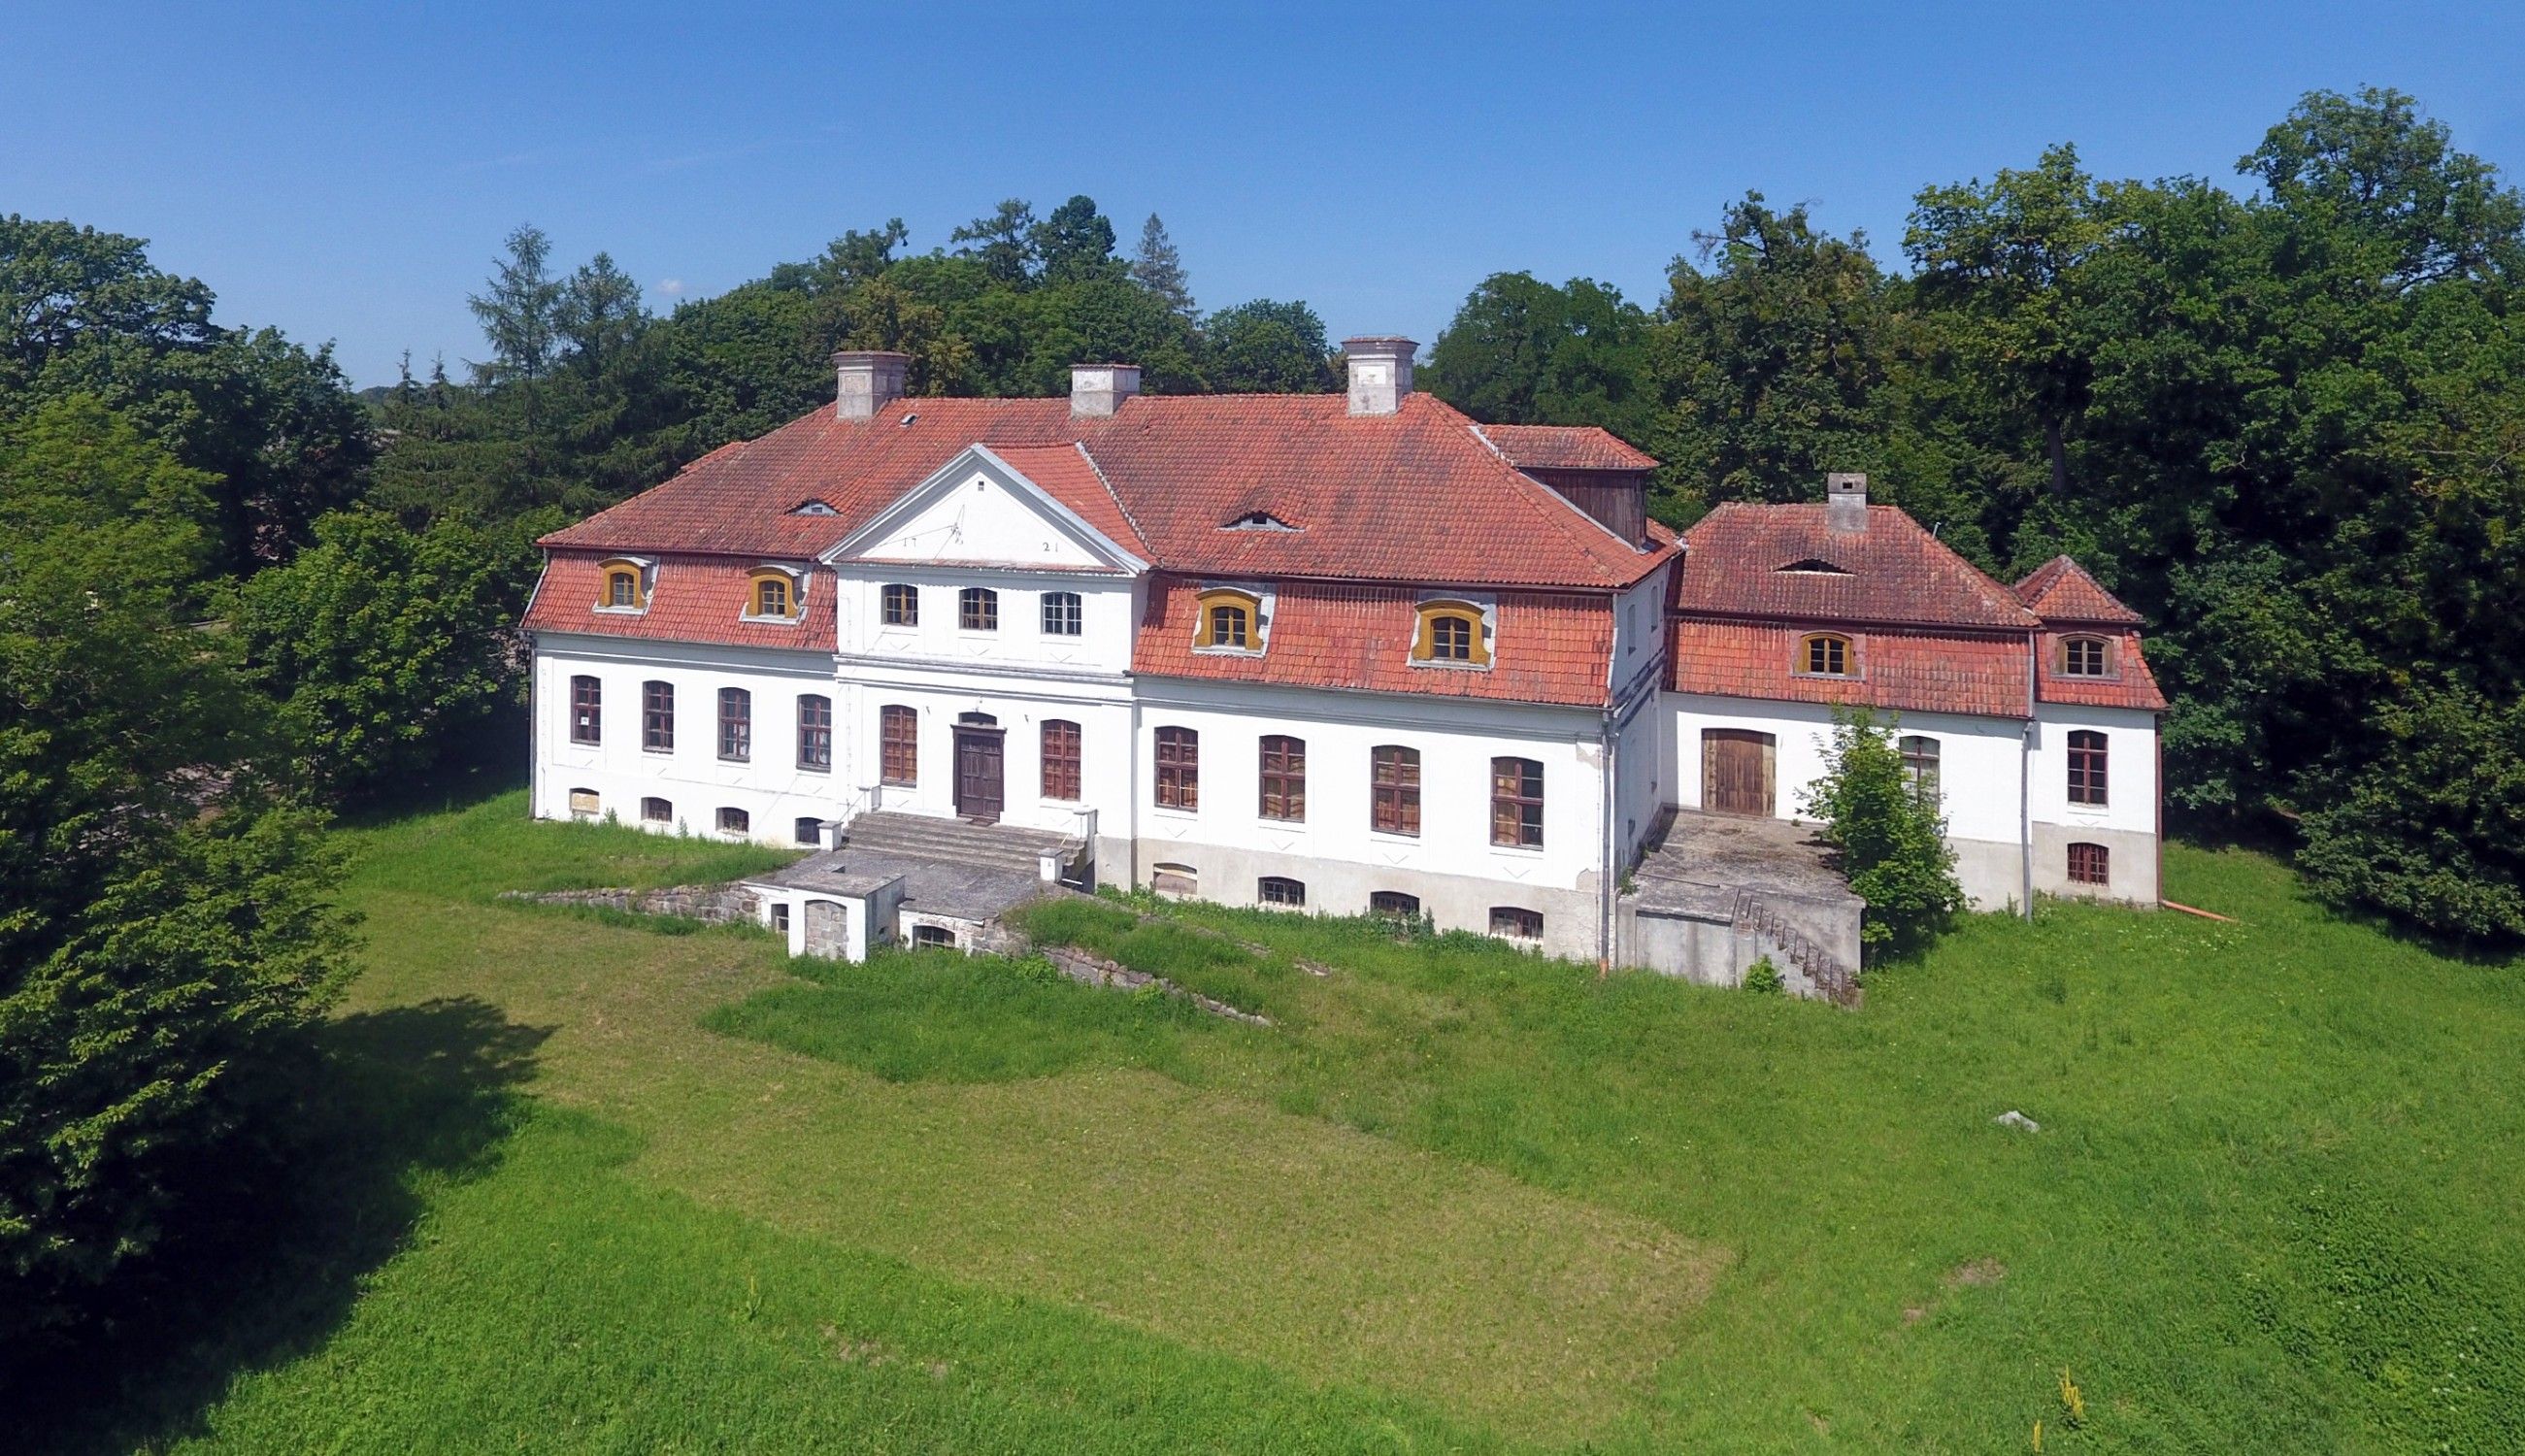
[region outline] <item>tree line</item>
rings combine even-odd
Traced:
[[[834,349],[902,350],[916,394],[1060,394],[1074,360],[1131,360],[1153,392],[1333,390],[1343,364],[1304,303],[1260,300],[1206,313],[1156,217],[1128,253],[1092,200],[1075,196],[1045,214],[1011,200],[917,254],[902,221],[843,233],[818,256],[660,315],[606,254],[566,267],[534,227],[510,235],[472,304],[486,357],[355,393],[326,349],[213,322],[210,289],[151,265],[143,242],[62,222],[0,217],[0,1338],[71,1321],[99,1283],[157,1248],[181,1209],[286,1153],[291,1074],[349,965],[322,817],[520,742],[522,657],[513,625],[537,570],[536,536],[830,400]],[[1675,263],[1654,311],[1598,282],[1484,279],[1435,343],[1424,376],[1435,391],[1487,421],[1599,423],[1660,457],[1656,509],[1679,524],[1721,501],[1812,499],[1826,469],[1859,469],[1973,559],[2005,576],[2070,550],[2151,619],[2154,661],[2175,702],[2164,735],[2172,800],[2210,828],[2284,823],[2313,889],[2440,934],[2492,944],[2525,939],[2525,694],[2520,694],[2525,330],[2514,315],[2525,224],[2517,194],[2401,95],[2310,95],[2242,160],[2245,195],[2197,179],[2100,181],[2064,145],[2020,170],[1920,192],[1897,273],[1867,248],[1750,193]]]

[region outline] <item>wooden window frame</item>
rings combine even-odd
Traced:
[[[601,610],[620,612],[644,612],[649,607],[648,573],[644,563],[626,558],[611,558],[600,563],[602,585],[597,607]],[[629,602],[617,602],[618,587],[627,579]]]
[[[803,694],[797,700],[797,765],[802,771],[830,772],[832,763],[832,703],[829,697],[817,694]]]
[[[1906,784],[1916,801],[1933,806],[1942,802],[1942,745],[1939,739],[1929,735],[1906,734],[1899,737],[1897,745]]]
[[[1262,600],[1252,593],[1230,588],[1211,588],[1198,594],[1194,643],[1195,649],[1224,653],[1258,654],[1263,649]],[[1235,621],[1234,640],[1222,640],[1221,621]]]
[[[750,835],[750,812],[740,807],[729,805],[720,805],[716,809],[715,823],[718,834]]]
[[[1486,668],[1492,664],[1492,655],[1485,628],[1485,612],[1478,604],[1458,600],[1433,600],[1418,604],[1411,660],[1415,664],[1461,668]],[[1443,633],[1449,639],[1461,635],[1462,655],[1456,655],[1452,642],[1441,654],[1442,623],[1454,622],[1459,629]]]
[[[803,614],[804,599],[803,583],[795,574],[783,569],[766,567],[750,573],[745,616],[756,620],[771,622],[795,622]],[[783,610],[769,610],[767,606],[767,593],[775,589],[780,594]]]
[[[675,747],[674,718],[674,685],[663,680],[648,680],[642,684],[642,747],[644,752],[672,753]]]
[[[723,762],[751,762],[752,695],[749,690],[735,687],[722,687],[717,693],[717,756]]]
[[[1290,735],[1263,735],[1259,743],[1258,814],[1261,819],[1278,822],[1305,823],[1307,818],[1307,740]]]
[[[1371,748],[1371,831],[1398,838],[1419,838],[1421,829],[1421,755],[1418,750],[1399,745],[1379,745]]]
[[[1488,921],[1489,934],[1497,938],[1539,943],[1543,937],[1545,918],[1541,912],[1519,906],[1496,905],[1490,907]]]
[[[2073,806],[2101,808],[2109,804],[2109,749],[2107,735],[2094,730],[2075,730],[2067,735],[2066,801]]]
[[[1063,719],[1042,720],[1039,737],[1040,790],[1042,799],[1075,803],[1082,800],[1083,732],[1078,722]]]
[[[1041,633],[1046,636],[1066,637],[1083,637],[1083,601],[1079,593],[1064,591],[1054,591],[1043,594],[1040,604]]]
[[[1257,884],[1257,902],[1262,905],[1284,909],[1304,909],[1307,904],[1307,888],[1305,882],[1288,876],[1266,875],[1259,877]]]
[[[2085,681],[2110,680],[2118,676],[2116,656],[2111,639],[2093,633],[2065,635],[2060,640],[2055,667],[2060,676]],[[2081,649],[2093,649],[2096,666],[2093,670],[2082,670],[2076,663]]]
[[[999,607],[997,590],[986,587],[973,586],[961,589],[959,593],[959,630],[973,632],[998,632]]]
[[[573,745],[600,746],[602,741],[602,682],[596,675],[578,674],[571,677],[569,740]]]
[[[1512,755],[1501,755],[1491,759],[1491,842],[1494,847],[1540,849],[1544,844],[1544,765],[1539,761]]]
[[[1423,905],[1420,898],[1408,892],[1390,891],[1374,891],[1369,898],[1367,914],[1374,917],[1401,920],[1415,920],[1423,914]]]
[[[1792,671],[1795,676],[1836,679],[1859,678],[1857,641],[1847,634],[1834,632],[1817,632],[1801,635]],[[1820,659],[1828,664],[1838,655],[1839,667],[1813,665]]]
[[[2091,842],[2072,842],[2066,846],[2065,872],[2068,883],[2094,887],[2108,887],[2110,882],[2110,852],[2108,847]]]
[[[917,627],[919,619],[919,589],[915,585],[903,583],[886,583],[881,588],[881,624],[887,626]]]
[[[880,783],[888,786],[915,787],[918,781],[918,710],[905,704],[885,704],[880,707]]]
[[[1199,812],[1199,733],[1195,729],[1171,725],[1157,728],[1154,733],[1154,802],[1159,807],[1187,812]]]
[[[643,822],[665,824],[673,822],[673,807],[670,801],[659,796],[646,796],[641,800],[640,814]]]

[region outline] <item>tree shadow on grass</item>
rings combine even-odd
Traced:
[[[522,1115],[521,1084],[550,1029],[517,1025],[488,1002],[466,997],[346,1016],[323,1027],[299,1110],[306,1132],[292,1160],[238,1181],[242,1191],[198,1210],[189,1233],[171,1239],[95,1306],[98,1317],[81,1335],[0,1369],[0,1402],[25,1450],[130,1450],[205,1433],[204,1414],[235,1379],[319,1350],[346,1319],[365,1279],[405,1245],[422,1209],[422,1179],[477,1176],[496,1165],[502,1143]]]

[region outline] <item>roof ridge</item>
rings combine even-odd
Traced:
[[[1154,556],[1154,551],[1136,517],[1089,450],[1084,440],[1072,441],[1071,446],[1104,488],[1136,539],[1135,543],[1143,553]]]
[[[1606,540],[1640,556],[1653,556],[1655,551],[1644,551],[1613,533],[1611,529],[1558,492],[1532,478],[1519,468],[1483,433],[1480,423],[1435,396],[1418,396],[1427,399],[1433,407],[1453,416],[1485,447],[1487,453],[1513,487],[1525,494],[1529,506],[1541,506],[1546,519],[1551,520],[1572,547],[1586,554],[1588,550],[1563,516],[1577,516]],[[1550,498],[1548,507],[1538,499],[1538,495]]]

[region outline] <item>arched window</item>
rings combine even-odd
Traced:
[[[947,927],[933,923],[923,923],[914,926],[911,941],[912,947],[916,949],[952,949],[956,947],[956,939],[953,931]]]
[[[1198,734],[1196,730],[1179,727],[1161,727],[1155,731],[1155,801],[1160,806],[1190,811],[1197,810],[1199,794]]]
[[[641,801],[641,817],[644,822],[664,824],[673,820],[673,809],[669,801],[657,797],[644,797]]]
[[[1417,897],[1404,892],[1378,891],[1372,893],[1369,899],[1369,913],[1374,916],[1402,920],[1417,919],[1421,912],[1421,902]]]
[[[1195,647],[1233,651],[1258,651],[1261,646],[1259,628],[1260,599],[1249,593],[1223,587],[1203,591],[1198,598]]]
[[[800,584],[789,572],[775,568],[761,568],[750,575],[747,615],[783,620],[794,619],[803,605]]]
[[[1041,723],[1041,793],[1043,798],[1064,801],[1078,801],[1081,798],[1082,754],[1080,726],[1074,721],[1051,719]]]
[[[737,688],[721,688],[718,695],[718,756],[728,761],[746,761],[750,759],[751,729],[751,695],[748,690]]]
[[[1308,900],[1305,883],[1293,878],[1278,876],[1262,876],[1258,881],[1258,901],[1265,905],[1284,908],[1303,908]]]
[[[801,769],[821,772],[830,771],[832,743],[832,714],[830,699],[820,695],[801,695],[797,701],[797,762]]]
[[[1420,753],[1415,750],[1399,746],[1379,746],[1371,750],[1371,827],[1378,833],[1416,838],[1420,831]]]
[[[750,832],[750,815],[745,809],[731,806],[720,806],[717,811],[717,826],[719,832],[724,834],[743,835]]]
[[[969,587],[960,591],[960,628],[968,631],[996,631],[998,623],[998,604],[996,591],[987,588]]]
[[[1041,630],[1045,636],[1080,636],[1083,630],[1082,603],[1079,594],[1065,590],[1045,593],[1041,600]]]
[[[890,704],[880,708],[881,782],[888,785],[911,786],[917,783],[917,710],[908,705]]]
[[[882,623],[888,626],[916,626],[918,622],[918,588],[908,584],[894,583],[884,585],[881,590]]]
[[[1260,742],[1260,779],[1259,813],[1262,819],[1297,822],[1306,820],[1306,740],[1286,735],[1264,735]]]
[[[1416,662],[1480,666],[1488,666],[1491,656],[1483,632],[1481,608],[1469,603],[1441,601],[1420,604],[1411,658]]]
[[[2109,885],[2109,852],[2106,847],[2091,843],[2073,843],[2067,846],[2067,878],[2073,884],[2104,886]]]
[[[1847,677],[1854,674],[1856,657],[1851,639],[1841,634],[1819,633],[1805,636],[1800,643],[1797,670],[1804,675]]]
[[[618,610],[644,610],[648,605],[644,568],[640,562],[627,559],[614,559],[602,562],[603,584],[598,606],[604,608]]]
[[[2067,738],[2067,800],[2072,804],[2103,806],[2107,803],[2107,741],[2104,733],[2093,731],[2074,731]]]
[[[1492,759],[1492,843],[1499,847],[1540,848],[1543,844],[1543,766],[1539,761],[1518,757],[1496,757]]]
[[[1543,933],[1544,918],[1540,912],[1516,906],[1492,906],[1489,913],[1489,932],[1492,936],[1523,941],[1540,941]]]
[[[2061,673],[2066,676],[2087,677],[2105,677],[2111,675],[2110,646],[2106,639],[2097,636],[2071,636],[2061,642]]]
[[[674,747],[674,690],[670,683],[654,680],[643,683],[642,725],[642,747],[646,752],[671,752]]]
[[[1904,735],[1898,742],[1906,780],[1916,800],[1935,806],[1940,801],[1940,745],[1937,739],[1921,735]]]
[[[593,675],[574,675],[571,679],[571,701],[570,741],[577,744],[596,745],[601,743],[601,682]]]

